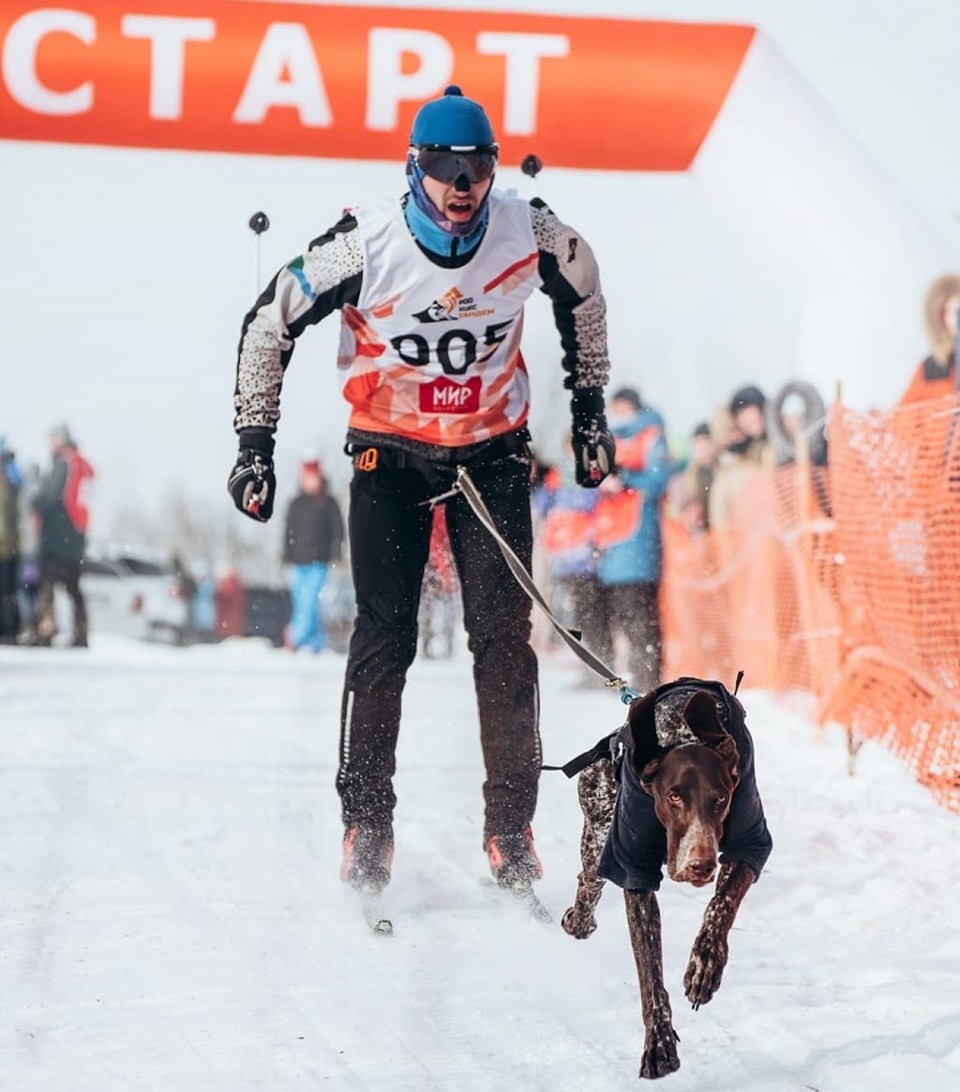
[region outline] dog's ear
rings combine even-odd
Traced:
[[[715,751],[726,760],[735,779],[738,772],[739,753],[734,739],[723,727],[719,718],[715,701],[707,691],[699,690],[690,697],[683,710],[683,719],[701,742]]]
[[[647,793],[652,796],[654,794],[653,789],[653,782],[655,778],[661,762],[658,756],[645,764],[643,768],[637,771],[637,776],[640,787]]]
[[[653,776],[663,751],[658,742],[654,714],[656,695],[653,691],[636,699],[630,704],[627,718],[628,754],[635,775],[645,788]]]

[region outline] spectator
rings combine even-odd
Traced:
[[[525,301],[540,287],[551,299],[571,400],[578,481],[596,487],[611,467],[613,445],[604,418],[603,390],[608,372],[604,297],[591,247],[537,198],[531,202],[492,188],[499,147],[484,109],[451,85],[442,97],[424,104],[414,119],[406,161],[407,194],[352,210],[279,273],[244,321],[238,361],[234,423],[241,451],[227,484],[238,510],[257,520],[270,518],[275,482],[272,459],[281,388],[298,335],[339,308],[342,314],[339,366],[350,411],[347,440],[354,462],[349,518],[350,554],[358,608],[346,666],[338,780],[344,826],[342,879],[359,888],[381,888],[389,879],[393,848],[394,770],[405,677],[417,651],[417,613],[432,524],[428,500],[449,493],[460,466],[469,472],[506,541],[528,568],[532,549],[528,420],[530,383],[520,349]],[[536,657],[530,644],[530,602],[462,493],[446,499],[446,520],[460,583],[474,677],[485,766],[483,844],[493,876],[504,887],[526,886],[541,873],[531,830],[540,773]]]
[[[827,466],[826,408],[822,397],[816,387],[806,381],[795,380],[786,382],[765,410],[768,438],[775,455],[776,465],[785,465],[799,461],[808,462],[817,467]]]
[[[41,646],[50,646],[57,631],[54,600],[56,586],[62,586],[71,600],[73,615],[72,647],[88,647],[88,633],[86,603],[80,584],[81,563],[84,556],[89,515],[90,488],[94,474],[92,467],[80,453],[66,425],[59,425],[49,433],[49,442],[52,459],[50,471],[42,480],[32,504],[38,520],[39,586],[35,643]]]
[[[729,404],[729,425],[719,450],[708,502],[708,521],[711,528],[729,527],[733,517],[737,500],[744,485],[761,468],[772,469],[776,460],[767,437],[765,417],[766,397],[758,387],[749,385],[736,391]]]
[[[190,567],[186,564],[183,557],[179,551],[175,551],[171,558],[171,568],[176,579],[178,592],[186,607],[186,616],[184,625],[179,637],[180,642],[192,641],[195,636],[194,618],[196,597],[198,593],[198,586]]]
[[[600,613],[605,622],[593,651],[610,665],[614,666],[617,634],[628,644],[629,683],[643,693],[660,682],[662,651],[659,600],[662,558],[661,507],[672,469],[662,415],[642,402],[639,393],[630,386],[615,391],[610,403],[609,424],[616,441],[616,470],[604,484],[596,515],[596,539],[600,552],[598,571]]]
[[[899,400],[900,406],[938,397],[957,392],[956,351],[958,310],[960,306],[960,275],[948,274],[939,277],[930,284],[925,295],[923,308],[924,320],[930,352],[916,368],[909,384]]]
[[[213,574],[213,568],[207,560],[201,560],[193,564],[191,573],[196,590],[191,605],[190,623],[193,637],[198,640],[208,642],[215,640],[217,636],[216,584]]]
[[[684,526],[692,535],[700,534],[709,529],[709,503],[717,459],[717,446],[707,422],[701,422],[692,431],[689,444],[689,457],[685,466],[670,479],[669,492],[672,503],[671,508]]]
[[[317,654],[326,648],[327,642],[320,606],[320,598],[328,577],[329,567],[341,558],[343,534],[343,521],[340,507],[329,491],[319,459],[309,457],[301,463],[299,474],[299,492],[287,508],[283,561],[289,568],[291,614],[287,634],[287,645],[294,650],[306,648]]]
[[[4,439],[0,436],[0,644],[11,644],[16,642],[20,628],[20,612],[18,596],[18,587],[21,541],[18,497],[21,481],[13,453],[6,445]]]
[[[20,554],[20,568],[18,582],[21,641],[26,644],[35,644],[39,592],[39,542],[38,523],[33,502],[40,489],[42,476],[40,464],[30,462],[23,469],[23,483],[19,490]]]
[[[553,613],[572,628],[580,631],[583,641],[588,647],[595,646],[604,623],[600,613],[597,573],[598,554],[594,540],[594,514],[600,492],[584,490],[575,484],[572,473],[566,475],[558,466],[547,471],[533,495],[534,512],[538,519],[540,543],[548,562],[548,595]],[[594,679],[591,672],[580,676],[582,682]]]
[[[247,611],[246,590],[239,571],[230,564],[222,563],[217,566],[213,598],[216,618],[216,631],[220,638],[243,637],[247,635]]]

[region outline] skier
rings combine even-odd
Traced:
[[[346,446],[353,459],[348,538],[358,608],[346,665],[337,779],[344,826],[342,879],[363,890],[380,889],[389,881],[393,847],[395,754],[406,673],[416,654],[419,594],[431,536],[431,499],[450,492],[459,466],[468,469],[506,541],[529,568],[532,548],[528,435],[529,377],[520,349],[524,303],[537,287],[551,298],[571,395],[572,441],[579,484],[596,487],[611,468],[614,446],[605,423],[603,391],[609,372],[604,303],[595,258],[586,242],[541,202],[492,189],[499,147],[484,109],[453,86],[417,111],[406,161],[407,194],[349,212],[276,275],[243,321],[234,402],[240,451],[227,486],[239,511],[256,520],[269,520],[275,500],[273,453],[282,383],[297,336],[335,310],[342,311],[338,366],[350,412]],[[531,833],[541,763],[536,658],[530,645],[531,603],[511,575],[493,539],[456,491],[445,500],[450,542],[462,590],[464,622],[472,655],[485,767],[483,844],[494,878],[504,888],[526,887],[542,873]]]

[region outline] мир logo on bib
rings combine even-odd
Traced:
[[[440,413],[465,414],[478,412],[480,407],[481,380],[477,377],[472,378],[463,383],[457,383],[445,377],[439,377],[430,382],[422,384],[419,388],[419,408],[422,413]]]

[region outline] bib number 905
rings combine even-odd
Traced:
[[[488,325],[481,341],[470,329],[458,328],[446,330],[433,345],[420,333],[411,333],[397,336],[391,339],[390,344],[403,362],[413,366],[426,367],[434,358],[440,365],[445,375],[462,376],[472,364],[488,358],[503,341],[513,320]]]

